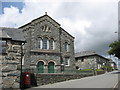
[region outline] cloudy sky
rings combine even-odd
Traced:
[[[116,40],[117,40],[118,35],[114,32],[118,31],[118,1],[120,0],[19,0],[19,3],[18,0],[0,0],[1,1],[0,6],[0,27],[19,27],[29,22],[34,19],[43,15],[47,12],[49,16],[50,16],[55,20],[61,24],[61,28],[62,27],[68,32],[75,37],[75,52],[88,51],[94,51],[101,55],[108,57],[107,51],[109,50],[109,44]]]

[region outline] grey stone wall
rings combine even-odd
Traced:
[[[109,65],[108,60],[104,58],[94,55],[95,56],[88,56],[84,57],[76,58],[76,61],[75,66],[77,66],[81,69],[100,69],[102,66]],[[83,59],[83,63],[82,61]]]
[[[65,81],[73,79],[78,79],[90,76],[92,76],[96,73],[90,72],[80,72],[76,73],[72,73],[68,74],[69,73],[63,74],[64,73],[54,74],[36,74],[37,85],[40,86],[38,85],[52,84],[53,83]],[[104,74],[106,72],[104,71],[98,71],[97,70],[96,75]]]
[[[95,63],[96,61],[94,56],[89,57],[79,58],[76,62],[76,66],[77,66],[81,69],[90,69],[95,67]],[[82,62],[82,60],[83,60],[83,61]]]
[[[62,30],[61,37],[61,41],[62,55],[64,65],[65,63],[65,59],[67,56],[70,60],[70,65],[69,66],[65,66],[65,69],[68,70],[74,70],[75,68],[75,63],[74,50],[74,37],[73,37],[70,35],[64,30]],[[65,51],[64,48],[64,43],[67,42],[69,46],[68,47],[68,51]]]
[[[37,79],[37,85],[40,85],[51,84],[53,83],[65,81],[73,79],[79,79],[83,77],[91,76],[94,74],[89,75],[91,74],[87,75],[86,73],[86,75],[74,74],[38,74],[36,75]]]
[[[19,87],[20,83],[19,85],[20,81],[20,67],[21,53],[20,55],[21,51],[21,46],[19,42],[14,42],[14,44],[12,44],[10,40],[7,40],[7,54],[5,55],[0,55],[0,62],[2,62],[0,68],[1,66],[1,70],[2,72],[0,76],[1,78],[0,86],[1,85],[0,87],[3,88],[19,88],[20,86]]]

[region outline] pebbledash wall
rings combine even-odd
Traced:
[[[17,29],[11,28],[0,28],[0,33],[3,35],[0,35],[1,40],[0,43],[2,47],[1,46],[0,53],[0,67],[1,71],[0,76],[0,87],[1,89],[10,88],[16,88],[16,89],[20,88],[20,76],[21,66],[20,68],[21,64],[21,53],[22,49],[21,51],[22,43],[25,41],[23,40],[22,42],[22,35],[20,35],[20,36],[16,34],[16,33],[21,34],[18,30],[17,32]],[[17,37],[15,36],[17,35]]]

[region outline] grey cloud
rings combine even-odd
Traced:
[[[40,3],[31,3],[30,5],[24,4],[26,5],[21,14],[19,14],[19,20],[20,24],[19,25],[22,23],[23,24],[28,21],[40,16],[44,14],[44,12],[48,11],[48,15],[53,16],[51,17],[57,21],[60,19],[66,18],[70,20],[73,24],[71,27],[66,26],[67,28],[62,27],[67,31],[70,32],[69,30],[73,31],[71,33],[75,38],[75,52],[82,51],[90,50],[95,51],[101,54],[102,55],[107,55],[106,51],[107,52],[109,48],[109,44],[116,40],[117,40],[117,36],[114,32],[118,30],[117,27],[118,27],[117,20],[117,3],[100,3],[96,4],[80,2],[71,2],[53,3],[44,3],[38,2]],[[81,30],[74,30],[74,28],[70,28],[76,24],[76,21],[90,21],[92,26],[84,28],[85,34],[82,33]],[[6,23],[10,21],[8,20],[7,20]],[[15,12],[14,16],[16,14]],[[7,16],[6,16],[6,17],[10,18]],[[60,24],[62,23],[60,22],[59,22]],[[13,19],[15,19],[14,17]],[[11,21],[13,21],[12,19]],[[17,21],[16,23],[18,23]]]
[[[117,3],[101,3],[98,5],[92,4],[94,5],[87,3],[78,3],[74,2],[76,3],[66,3],[62,4],[59,8],[57,12],[57,17],[65,17],[69,18],[74,21],[75,19],[84,20],[84,19],[87,20],[91,21],[92,23],[91,27],[87,28],[85,28],[86,35],[82,35],[80,32],[76,32],[76,34],[74,34],[76,39],[75,40],[75,50],[76,52],[80,51],[84,51],[89,50],[95,51],[100,54],[105,56],[108,55],[107,52],[109,49],[109,44],[116,40],[117,38],[117,34],[116,36],[114,32],[117,30]]]

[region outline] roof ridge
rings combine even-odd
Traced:
[[[80,53],[97,53],[94,51],[80,51],[82,52],[78,52],[75,54]]]
[[[45,15],[40,16],[33,19],[29,22],[17,28],[19,28],[19,29],[23,27],[28,25],[29,24],[30,24],[35,21],[42,18],[47,16],[48,17],[52,20],[59,25],[60,25],[58,22],[48,15],[45,14]]]

